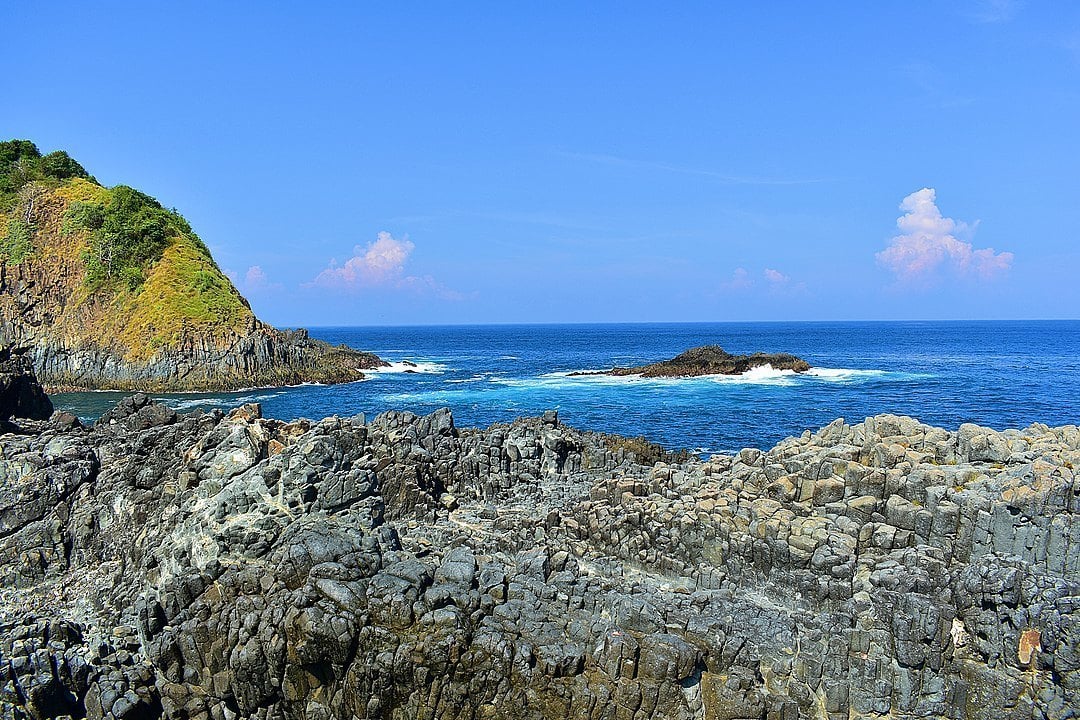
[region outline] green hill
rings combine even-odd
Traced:
[[[183,216],[128,185],[105,188],[63,150],[43,155],[30,140],[0,142],[0,340],[29,346],[41,382],[54,387],[170,390],[221,389],[255,385],[349,381],[362,377],[360,370],[380,363],[374,356],[313,341],[303,332],[280,332],[260,322]]]

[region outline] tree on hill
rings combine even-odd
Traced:
[[[64,218],[65,231],[80,229],[89,232],[89,244],[84,256],[87,268],[86,283],[91,290],[137,289],[144,281],[147,268],[159,259],[175,237],[186,236],[196,249],[210,258],[209,251],[193,232],[186,220],[175,211],[166,209],[154,198],[128,186],[118,185],[108,190],[105,202],[72,202]],[[81,178],[97,184],[81,165],[62,150],[43,155],[33,141],[16,139],[0,143],[0,213],[9,214],[8,233],[0,239],[0,255],[9,262],[20,263],[33,252],[38,206],[48,191],[74,178]]]
[[[5,212],[13,206],[18,192],[26,184],[35,181],[53,184],[76,177],[94,180],[80,164],[63,151],[56,151],[43,156],[35,144],[28,140],[13,140],[0,143],[0,212]]]

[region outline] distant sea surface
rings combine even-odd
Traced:
[[[177,410],[225,408],[249,402],[261,402],[265,416],[286,420],[363,413],[370,417],[391,408],[426,413],[442,407],[451,407],[457,426],[485,426],[557,408],[561,420],[575,427],[648,438],[673,449],[688,448],[702,453],[729,452],[745,447],[769,447],[784,438],[842,417],[852,423],[882,412],[908,415],[952,430],[965,421],[1002,429],[1039,422],[1051,425],[1080,424],[1080,321],[952,322],[637,324],[312,328],[312,337],[373,352],[394,364],[362,381],[338,386],[313,385],[212,394],[182,394],[158,396]],[[731,353],[790,352],[807,360],[815,368],[806,375],[756,370],[745,376],[680,379],[569,377],[568,372],[638,365],[672,357],[689,347],[716,343]],[[53,396],[56,406],[94,420],[125,393],[70,393]]]

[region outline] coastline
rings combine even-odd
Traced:
[[[838,712],[866,713],[880,707],[917,707],[920,714],[956,715],[966,677],[978,673],[987,714],[1035,702],[1021,688],[1036,687],[1043,702],[1073,702],[1073,691],[1053,662],[1080,616],[1059,603],[1078,587],[1080,552],[1068,531],[1078,509],[1066,499],[1080,458],[1080,431],[1075,426],[998,432],[968,424],[953,432],[885,414],[851,425],[839,420],[765,449],[704,458],[677,458],[651,443],[567,428],[555,413],[482,429],[458,428],[449,410],[285,423],[264,419],[258,406],[183,415],[144,401],[120,405],[93,429],[26,423],[34,434],[2,436],[4,467],[43,467],[17,481],[21,497],[48,497],[61,486],[69,500],[16,506],[17,522],[0,541],[4,586],[0,593],[0,638],[3,655],[46,651],[61,668],[84,662],[98,678],[124,678],[147,708],[167,700],[172,712],[235,703],[241,714],[316,706],[338,718],[321,689],[369,698],[364,682],[380,682],[383,701],[402,710],[439,690],[433,708],[445,708],[465,687],[508,708],[489,717],[572,717],[569,709],[549,711],[556,698],[591,704],[627,681],[653,699],[649,715],[669,717],[789,704],[811,714],[817,692]],[[244,626],[253,628],[237,646],[264,660],[253,666],[214,640]],[[904,684],[913,673],[953,691],[930,695]],[[318,683],[296,684],[295,663],[321,667]],[[412,659],[404,676],[383,661],[387,647]],[[1037,596],[1009,600],[1013,586],[1042,588]],[[828,663],[791,663],[793,647]],[[64,691],[84,699],[91,688],[73,679]],[[754,673],[761,663],[781,669],[767,682]],[[29,663],[17,665],[23,686],[35,684]],[[522,666],[498,659],[527,654],[533,661]],[[121,658],[131,658],[143,675],[129,675]],[[51,628],[52,646],[38,639],[38,627]],[[85,517],[96,517],[94,533],[81,529]],[[50,541],[40,529],[56,526],[60,535]],[[41,557],[16,551],[40,545]]]

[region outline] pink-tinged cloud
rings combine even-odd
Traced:
[[[722,289],[730,291],[739,291],[751,288],[755,284],[749,273],[744,267],[739,267],[734,270],[729,280],[719,283]]]
[[[415,247],[408,238],[396,239],[388,232],[383,231],[378,233],[376,240],[366,246],[356,246],[352,257],[340,266],[331,260],[330,266],[319,273],[309,285],[354,291],[366,288],[385,287],[434,295],[445,300],[461,300],[466,298],[463,294],[446,287],[429,275],[419,276],[405,274],[405,267]]]
[[[378,232],[376,240],[365,247],[357,245],[354,249],[354,255],[339,267],[332,261],[331,266],[318,273],[312,284],[327,287],[334,287],[356,289],[360,287],[385,285],[401,279],[405,265],[415,246],[409,239],[396,240],[389,232]]]
[[[891,271],[902,281],[921,281],[932,277],[942,270],[950,271],[957,276],[990,279],[1008,270],[1015,258],[1011,252],[997,252],[992,248],[974,249],[972,244],[957,238],[956,234],[972,234],[975,228],[942,215],[936,204],[936,194],[933,188],[925,188],[907,196],[899,207],[906,212],[896,222],[902,233],[892,238],[888,247],[875,255],[878,263]]]
[[[805,283],[793,281],[792,277],[777,269],[766,267],[762,269],[760,273],[752,273],[743,267],[737,267],[729,278],[718,283],[719,290],[726,293],[759,294],[766,292],[773,295],[779,294],[783,295],[803,293],[806,288]]]
[[[259,265],[249,267],[242,279],[236,272],[229,270],[224,271],[229,278],[241,293],[245,295],[256,295],[265,291],[279,290],[283,286],[279,283],[273,282]]]
[[[244,282],[245,287],[249,289],[263,289],[269,287],[271,284],[268,277],[260,266],[250,266],[245,275]]]
[[[763,275],[767,281],[775,285],[785,284],[790,281],[790,277],[787,275],[777,270],[770,268],[764,268]]]
[[[455,301],[467,300],[467,295],[447,287],[437,281],[430,275],[422,276],[406,276],[395,285],[400,288],[410,289],[420,293],[430,293],[441,299]]]

